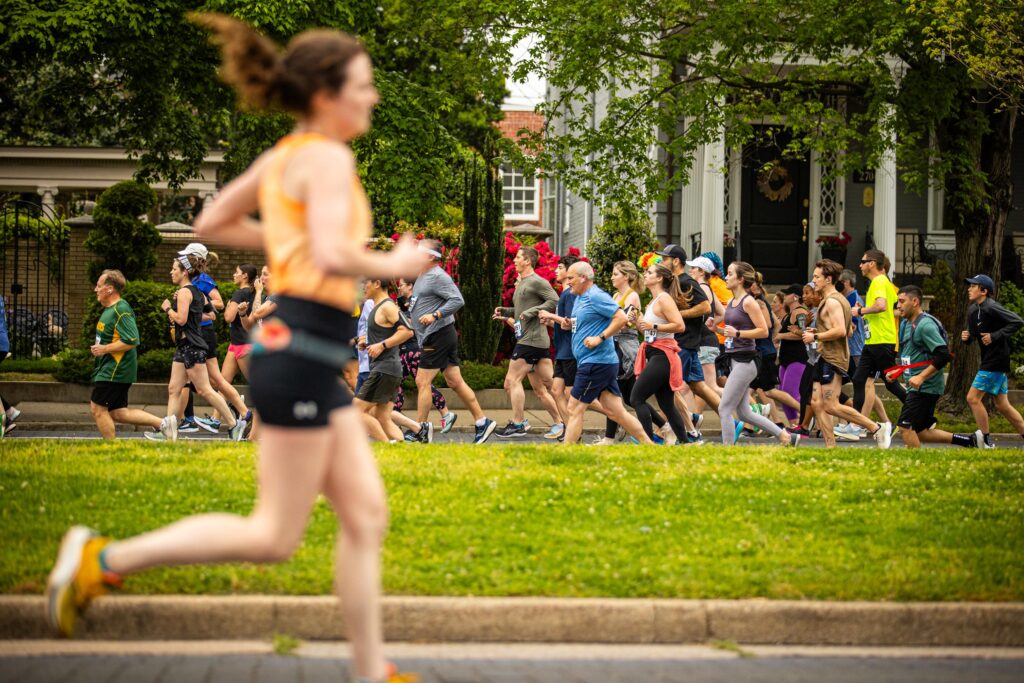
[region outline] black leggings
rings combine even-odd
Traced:
[[[636,381],[635,375],[631,375],[628,379],[618,379],[618,385],[625,404],[629,403],[631,394]],[[610,418],[606,418],[606,424],[605,437],[609,439],[614,439],[619,425]],[[654,424],[660,428],[665,424],[665,419],[656,411],[651,410],[652,418]]]
[[[684,423],[674,404],[674,392],[670,386],[670,362],[662,351],[649,349],[647,363],[641,375],[637,377],[630,395],[630,402],[647,435],[654,438],[652,411],[646,401],[654,394],[660,408],[665,414],[673,430],[681,440],[687,432]]]

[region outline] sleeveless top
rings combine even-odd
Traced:
[[[737,300],[733,299],[725,306],[724,324],[735,328],[739,331],[752,330],[756,328],[750,317],[743,309],[743,302],[751,295],[747,294]],[[733,354],[744,352],[756,355],[755,339],[737,337],[733,338],[726,337],[726,354]]]
[[[205,303],[205,296],[195,285],[190,284],[180,289],[188,289],[192,295],[192,300],[189,305],[188,313],[185,323],[181,325],[174,323],[176,347],[191,346],[210,351],[200,331],[200,324]],[[171,303],[173,310],[177,312],[177,296]]]
[[[714,293],[709,284],[705,283],[699,283],[706,296],[711,306],[711,311],[702,326],[700,340],[700,346],[717,348],[719,344],[717,335],[707,326],[707,321],[714,318],[715,305],[717,302],[717,298]]]
[[[779,349],[779,364],[786,365],[796,362],[803,363],[808,363],[807,349],[802,340],[781,339]],[[790,312],[783,321],[784,329],[779,331],[786,333],[789,332],[789,326],[794,325],[798,325],[797,317],[794,312]],[[805,321],[804,326],[807,325],[807,317],[809,313],[804,314]]]
[[[628,324],[620,329],[612,338],[615,338],[632,335],[634,338],[636,335],[636,329]],[[634,291],[631,287],[620,297],[613,297],[618,306],[625,311],[626,306],[626,302],[629,297]]]
[[[355,277],[327,275],[314,265],[309,229],[306,222],[306,204],[286,195],[283,185],[283,175],[287,163],[299,149],[309,144],[329,141],[324,135],[311,133],[299,133],[285,136],[275,145],[273,157],[259,184],[259,209],[264,231],[265,250],[271,271],[274,275],[274,290],[276,294],[311,301],[350,312],[357,306],[358,283]],[[351,190],[351,210],[347,224],[338,226],[348,241],[362,248],[372,231],[372,218],[368,199],[357,176],[353,175]]]
[[[645,310],[644,317],[645,321],[652,324],[656,324],[660,326],[669,324],[668,320],[660,317],[655,314],[653,309],[656,302],[662,297],[667,295],[664,291],[650,301]],[[662,339],[674,337],[674,333],[658,331],[656,334],[653,329],[644,332],[644,340],[649,343],[658,339]]]
[[[370,359],[370,371],[392,376],[402,377],[402,369],[399,354],[400,350],[398,346],[385,349],[378,357]],[[376,315],[379,309],[387,304],[391,300],[387,299],[382,301],[380,307],[375,307],[367,320],[367,345],[379,343],[389,339],[395,332],[399,326],[400,319],[394,325],[385,327],[376,323]]]
[[[848,369],[850,360],[848,337],[845,333],[849,330],[852,319],[849,303],[845,296],[837,292],[833,292],[826,297],[818,307],[817,328],[818,334],[826,332],[836,326],[834,322],[830,327],[826,327],[823,314],[824,307],[829,299],[837,300],[842,308],[844,319],[843,325],[844,335],[834,340],[819,342],[819,350],[822,358],[831,365],[845,373]]]
[[[756,349],[762,357],[767,357],[777,355],[777,350],[771,337],[775,322],[774,316],[770,306],[766,306],[768,314],[768,328],[769,334],[767,337],[754,340]],[[762,297],[759,301],[765,301]]]

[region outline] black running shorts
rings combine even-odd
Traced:
[[[553,378],[563,378],[565,386],[572,387],[575,382],[577,370],[577,361],[573,358],[571,359],[559,359],[555,361]]]
[[[516,344],[511,355],[511,360],[517,360],[521,359],[526,361],[530,365],[535,365],[545,359],[550,359],[550,352],[548,348],[542,348],[520,344]]]
[[[936,394],[923,393],[918,391],[908,391],[906,400],[902,407],[897,423],[900,428],[909,428],[916,432],[921,432],[932,428],[937,423],[934,414],[936,405],[940,396]]]
[[[93,385],[90,402],[103,407],[110,411],[128,407],[128,394],[131,384],[119,382],[97,382]]]
[[[397,397],[398,389],[402,382],[402,377],[372,371],[369,376],[361,385],[356,397],[368,403],[381,404],[394,403]]]
[[[460,362],[458,354],[458,337],[454,325],[447,325],[425,337],[423,341],[419,368],[443,370],[450,366],[459,366]]]

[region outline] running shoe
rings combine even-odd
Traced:
[[[178,433],[196,433],[199,431],[199,427],[194,419],[189,418],[185,418],[178,424]]]
[[[874,438],[878,447],[882,449],[888,449],[891,445],[890,423],[882,423],[873,435]]]
[[[228,433],[229,439],[236,442],[242,440],[246,429],[247,423],[245,418],[237,418],[234,426],[229,429]]]
[[[158,429],[146,431],[143,434],[144,438],[153,441],[165,441],[166,439],[165,435]]]
[[[6,421],[9,426],[13,424],[20,416],[23,412],[12,406],[6,412]]]
[[[563,434],[564,430],[564,423],[556,423],[551,425],[551,426],[547,432],[542,435],[546,439],[557,439]]]
[[[691,419],[696,430],[700,431],[702,425],[704,420],[704,416],[703,413],[691,413]]]
[[[221,425],[221,421],[210,417],[195,417],[194,420],[197,425],[208,432],[217,433]]]
[[[626,437],[626,433],[624,428],[619,424],[616,429],[614,440],[619,442],[623,441]]]
[[[743,432],[745,426],[742,421],[737,421],[735,427],[734,441],[738,441]]]
[[[404,441],[412,443],[419,442],[418,433],[411,430],[404,430]]]
[[[860,436],[857,434],[855,425],[847,424],[836,426],[834,429],[834,436],[839,440],[854,442],[860,440]]]
[[[591,445],[603,446],[606,445],[612,445],[616,443],[615,439],[611,439],[603,436],[598,436],[591,441]]]
[[[418,440],[422,443],[432,443],[433,437],[433,425],[430,421],[421,423],[421,427],[418,435]]]
[[[496,423],[489,418],[485,418],[484,425],[475,425],[475,433],[473,441],[474,444],[481,444],[486,442],[496,428]]]
[[[796,427],[787,427],[786,429],[790,434],[799,438],[810,438],[810,432],[806,429],[801,426]]]
[[[451,431],[452,428],[457,420],[457,415],[454,411],[450,411],[441,417],[441,433],[446,434]]]
[[[686,440],[678,442],[682,445],[687,446],[701,446],[705,444],[702,434],[699,431],[687,433]]]
[[[527,436],[527,430],[525,424],[509,421],[507,425],[496,433],[499,438],[515,438]]]
[[[100,537],[96,531],[84,526],[74,526],[63,537],[56,561],[48,579],[46,591],[48,622],[59,634],[69,638],[73,636],[77,619],[93,599],[107,593],[110,588],[120,588],[122,581],[121,577],[101,568],[99,557],[101,552],[109,543],[111,539]]]
[[[674,432],[670,426],[667,423],[661,431],[660,429],[660,434],[666,445],[675,445],[679,440]]]
[[[177,428],[178,424],[176,416],[169,415],[161,419],[160,430],[165,438],[165,440],[173,442],[177,440]]]
[[[995,449],[996,446],[992,440],[991,435],[984,435],[984,449]]]

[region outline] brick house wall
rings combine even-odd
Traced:
[[[518,132],[524,128],[534,132],[541,131],[544,125],[544,117],[536,112],[527,110],[505,110],[504,119],[497,124],[498,128],[506,139],[517,141],[521,138]],[[505,229],[516,232],[536,232],[542,230],[543,222],[543,183],[538,183],[536,200],[537,214],[537,219],[505,219]]]

